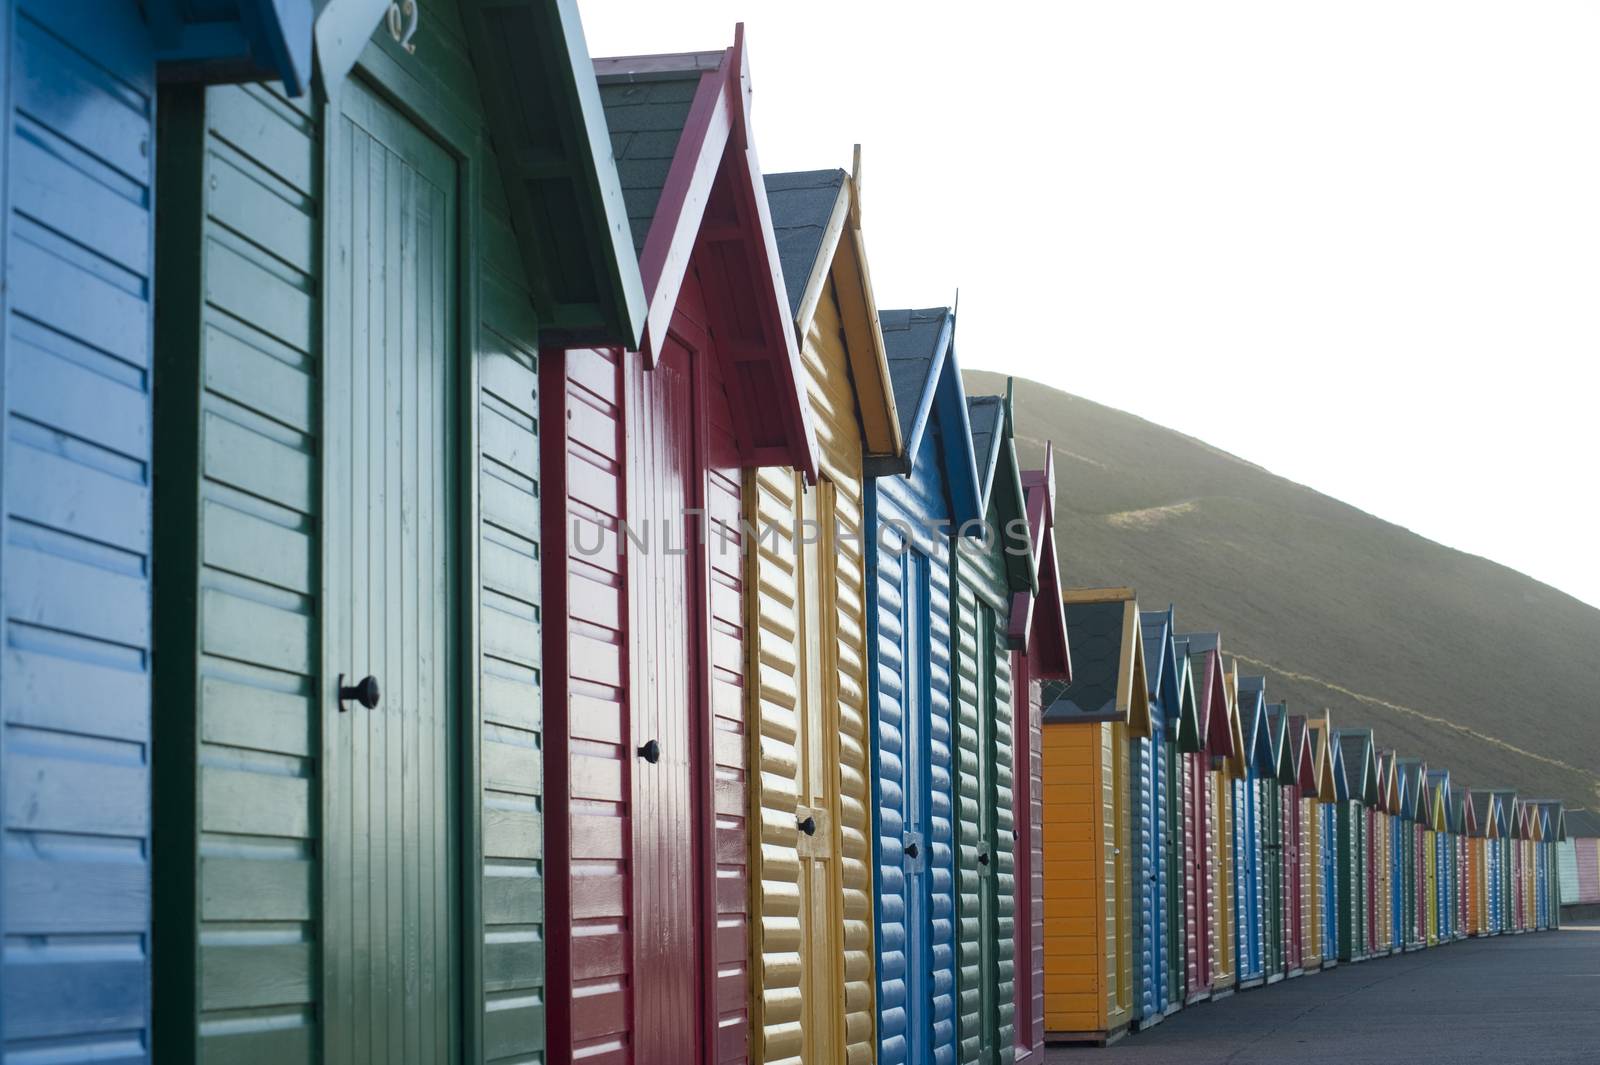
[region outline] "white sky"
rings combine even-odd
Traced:
[[[962,3],[811,0],[579,0],[594,56],[725,48],[739,19],[747,22],[759,156],[766,172],[849,165],[851,143],[864,144],[864,227],[881,306],[946,304],[960,286],[962,365],[1024,375],[1185,432],[1431,538],[1500,561],[1600,606],[1600,484],[1594,448],[1600,364],[1600,4],[1376,1]]]

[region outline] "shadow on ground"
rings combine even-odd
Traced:
[[[1108,1049],[1050,1048],[1046,1065],[1077,1065],[1104,1060],[1110,1065],[1322,1065],[1356,1065],[1371,1062],[1447,1063],[1451,1065],[1513,1065],[1525,1062],[1547,1065],[1596,1065],[1600,1060],[1600,924],[1588,924],[1559,931],[1461,941],[1431,950],[1348,965],[1185,1009],[1148,1031],[1132,1034]]]

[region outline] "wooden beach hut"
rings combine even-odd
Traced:
[[[1072,679],[1044,684],[1043,735],[1045,786],[1044,818],[1046,875],[1045,1020],[1047,1041],[1106,1043],[1125,1033],[1132,1019],[1133,981],[1128,765],[1128,732],[1149,733],[1149,689],[1140,616],[1131,589],[1072,589],[1065,592],[1067,630],[1073,653]]]
[[[1455,788],[1453,798],[1457,831],[1456,843],[1457,865],[1456,870],[1457,892],[1457,938],[1465,938],[1477,934],[1475,917],[1481,898],[1481,892],[1476,881],[1474,864],[1472,860],[1472,843],[1477,831],[1476,816],[1469,789],[1458,784]]]
[[[1222,803],[1228,761],[1234,754],[1234,705],[1229,698],[1226,669],[1222,663],[1222,639],[1219,633],[1186,633],[1178,637],[1189,647],[1189,673],[1194,678],[1195,709],[1203,718],[1202,746],[1189,767],[1195,772],[1194,793],[1203,809],[1203,818],[1197,825],[1198,852],[1194,857],[1197,928],[1205,955],[1197,977],[1213,996],[1226,995],[1237,984],[1232,947],[1232,874],[1223,859],[1227,851],[1227,812]]]
[[[1008,625],[1013,596],[1037,593],[1027,513],[1013,437],[1015,417],[1009,386],[1006,396],[968,397],[968,410],[983,518],[974,534],[959,533],[952,561],[952,615],[955,679],[955,774],[958,1045],[964,1055],[987,1061],[1014,1045],[1013,1014],[1014,827],[1013,814],[1013,700]],[[1129,790],[1126,735],[1122,735],[1114,769],[1120,833],[1115,854],[1122,949],[1128,956],[1117,985],[1125,1002],[1131,998],[1131,905],[1127,872],[1132,856],[1127,840]]]
[[[1366,871],[1370,868],[1370,833],[1366,812],[1377,800],[1376,769],[1371,730],[1341,729],[1334,733],[1333,739],[1344,769],[1345,786],[1337,804],[1337,830],[1339,898],[1339,961],[1365,961],[1369,954],[1369,904],[1372,886]]]
[[[1433,905],[1437,911],[1435,935],[1438,942],[1442,943],[1454,938],[1453,837],[1451,817],[1452,796],[1449,769],[1429,769],[1430,801],[1434,831],[1435,901]]]
[[[1264,972],[1266,982],[1270,984],[1284,979],[1288,968],[1286,941],[1286,921],[1288,900],[1285,783],[1288,754],[1287,706],[1283,703],[1268,703],[1264,709],[1269,768],[1259,781],[1261,818],[1263,946]]]
[[[1390,751],[1386,755],[1389,768],[1390,793],[1387,811],[1386,830],[1388,912],[1387,931],[1390,950],[1397,953],[1404,950],[1406,941],[1404,924],[1405,848],[1404,843],[1408,832],[1404,818],[1407,790],[1404,773],[1400,771],[1398,752]]]
[[[551,692],[540,627],[552,614],[542,589],[540,352],[572,343],[636,345],[646,304],[600,93],[572,3],[435,3],[424,24],[392,30],[371,3],[309,4],[158,5],[194,15],[239,12],[239,25],[188,26],[187,43],[241,41],[259,21],[299,9],[316,41],[318,95],[295,98],[263,84],[209,85],[164,78],[156,142],[118,119],[83,121],[119,138],[113,164],[155,159],[158,189],[124,197],[154,205],[162,229],[157,251],[155,525],[164,531],[151,597],[162,650],[153,658],[156,719],[149,737],[154,826],[153,1041],[159,1061],[370,1059],[418,1062],[535,1058],[550,1051],[547,966],[554,870],[545,848]],[[98,425],[126,425],[99,363]],[[96,1022],[125,1048],[141,1041],[109,1011]],[[191,73],[228,75],[229,65],[196,61]]]
[[[1239,987],[1260,986],[1266,979],[1267,896],[1264,889],[1266,854],[1263,849],[1265,788],[1276,773],[1266,712],[1265,678],[1256,674],[1237,677],[1237,716],[1240,721],[1246,774],[1232,784],[1235,797],[1236,909],[1235,955]]]
[[[1494,897],[1489,852],[1497,835],[1493,808],[1494,800],[1492,793],[1480,788],[1463,789],[1467,803],[1472,809],[1468,851],[1469,876],[1471,880],[1471,899],[1469,909],[1469,934],[1479,937],[1493,934],[1497,907]]]
[[[817,1061],[842,1051],[846,1058],[870,1059],[876,1041],[866,615],[863,500],[865,458],[898,456],[901,435],[862,235],[859,151],[851,171],[837,169],[766,175],[764,185],[820,461],[814,484],[795,466],[772,466],[743,473],[743,521],[761,533],[744,563],[745,624],[752,674],[745,690],[749,727],[752,1062]]]
[[[1181,864],[1181,809],[1177,795],[1178,738],[1181,712],[1187,707],[1192,718],[1192,701],[1183,697],[1185,671],[1180,671],[1173,640],[1173,609],[1141,612],[1140,618],[1151,710],[1149,761],[1148,800],[1142,794],[1135,807],[1150,809],[1148,820],[1141,814],[1136,820],[1135,851],[1142,869],[1142,895],[1135,908],[1135,953],[1134,1025],[1145,1028],[1181,1008],[1182,910],[1178,876]],[[1136,787],[1142,779],[1142,773],[1135,775]]]
[[[752,705],[752,669],[742,520],[755,468],[799,470],[809,484],[819,478],[819,449],[800,351],[750,124],[751,79],[741,26],[731,47],[715,51],[599,60],[595,66],[645,291],[644,325],[635,349],[570,345],[542,352],[539,372],[543,461],[545,709],[549,1034],[553,1057],[580,1056],[623,1043],[640,1059],[743,1061],[750,1053],[750,892],[722,888],[750,880]]]
[[[1039,591],[1014,594],[1007,629],[1015,648],[1011,653],[1015,774],[1012,801],[1016,838],[1013,922],[1015,1065],[1042,1065],[1044,1050],[1044,904],[1042,708],[1044,682],[1071,679],[1071,663],[1054,533],[1056,487],[1053,448],[1047,442],[1044,469],[1022,471],[1030,537],[1030,561]],[[1135,892],[1135,1011],[1139,996],[1139,909],[1142,896]],[[1145,772],[1143,795],[1151,795],[1149,740],[1138,741],[1146,753],[1134,775]],[[1136,794],[1134,804],[1136,821],[1150,811],[1148,801],[1141,812]],[[1142,859],[1137,842],[1133,848],[1135,865]]]
[[[13,1053],[103,1058],[139,1053],[150,1045],[153,948],[151,851],[157,834],[172,830],[193,843],[193,821],[158,831],[152,791],[163,779],[153,765],[163,716],[194,716],[153,696],[153,561],[158,524],[155,492],[191,475],[158,463],[155,381],[179,394],[199,392],[199,381],[165,367],[156,319],[157,301],[198,302],[194,263],[176,271],[165,251],[180,238],[176,221],[201,226],[201,208],[164,188],[181,176],[156,151],[167,130],[158,96],[249,93],[307,111],[315,8],[311,0],[244,0],[208,8],[169,0],[7,0],[0,37],[4,122],[0,153],[5,192],[0,220],[0,311],[0,405],[6,428],[0,439],[0,637],[6,649],[0,695],[0,779],[5,779],[6,845],[0,856],[0,928],[8,947],[0,961],[0,1046]],[[194,746],[167,741],[163,765],[195,787]],[[185,572],[179,554],[168,573]]]
[[[1393,896],[1390,817],[1395,800],[1395,752],[1380,749],[1377,755],[1379,779],[1379,802],[1376,808],[1374,841],[1376,920],[1376,953],[1385,955],[1394,950],[1392,902]]]
[[[1492,854],[1491,874],[1497,881],[1496,895],[1499,903],[1499,929],[1504,935],[1517,933],[1517,896],[1515,876],[1516,818],[1517,794],[1514,789],[1491,789],[1495,800],[1499,838]]]
[[[865,527],[873,532],[866,545],[876,873],[873,877],[877,984],[878,1061],[884,1065],[954,1057],[957,1038],[955,988],[955,828],[953,804],[954,681],[951,636],[951,529],[981,521],[982,512],[965,394],[954,347],[955,317],[948,308],[880,312],[904,448],[901,457],[866,461]]]
[[[1329,906],[1327,897],[1331,879],[1326,868],[1330,849],[1324,836],[1325,811],[1334,800],[1332,765],[1328,752],[1327,718],[1307,718],[1305,726],[1307,755],[1310,766],[1310,781],[1303,790],[1306,823],[1305,834],[1308,857],[1306,864],[1309,887],[1307,907],[1307,947],[1303,961],[1307,971],[1320,970],[1333,952],[1330,922],[1333,908]]]
[[[1307,723],[1314,755],[1319,765],[1316,818],[1313,828],[1318,865],[1316,872],[1320,915],[1319,936],[1322,968],[1336,967],[1338,961],[1339,886],[1336,817],[1340,795],[1347,787],[1344,780],[1342,757],[1338,745],[1333,742],[1330,716],[1325,712],[1322,716]]]
[[[1242,732],[1237,713],[1237,665],[1235,661],[1224,674],[1224,692],[1227,704],[1226,749],[1221,742],[1224,732],[1220,729],[1207,747],[1211,750],[1208,792],[1212,813],[1210,853],[1213,888],[1213,939],[1215,944],[1212,978],[1213,997],[1223,997],[1237,987],[1236,917],[1237,873],[1235,858],[1236,818],[1234,812],[1234,781],[1243,779],[1245,771]]]
[[[1212,821],[1215,809],[1215,778],[1210,770],[1213,757],[1225,757],[1231,750],[1232,740],[1228,720],[1229,712],[1219,632],[1179,634],[1174,640],[1179,653],[1187,656],[1196,710],[1196,750],[1186,754],[1184,785],[1186,808],[1185,833],[1186,877],[1187,1003],[1210,997],[1222,945],[1217,939],[1216,912],[1217,901]]]
[[[1397,778],[1401,793],[1400,820],[1396,828],[1401,836],[1402,890],[1402,950],[1421,949],[1426,943],[1426,908],[1423,830],[1426,806],[1426,768],[1420,759],[1409,757],[1397,758]]]
[[[1289,838],[1295,848],[1288,868],[1291,883],[1286,940],[1291,960],[1289,971],[1292,976],[1320,967],[1320,958],[1313,958],[1311,934],[1315,911],[1311,877],[1310,812],[1311,795],[1315,790],[1315,772],[1311,756],[1307,720],[1304,715],[1289,715],[1288,728],[1293,783],[1285,793],[1286,807],[1292,805],[1292,828]]]

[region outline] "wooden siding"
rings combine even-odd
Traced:
[[[290,101],[266,86],[171,90],[164,102],[163,167],[174,267],[163,274],[164,330],[194,330],[193,342],[163,345],[163,432],[172,436],[164,471],[181,472],[184,451],[199,453],[187,488],[178,476],[161,512],[193,530],[167,554],[180,574],[171,587],[173,632],[184,632],[184,596],[199,602],[190,660],[171,666],[170,725],[157,758],[176,772],[166,807],[200,833],[188,842],[158,839],[157,863],[192,871],[194,890],[157,913],[171,1060],[225,1056],[229,1060],[309,1059],[323,1043],[317,1026],[356,936],[375,935],[374,957],[426,950],[422,925],[387,945],[383,913],[400,920],[398,865],[373,902],[321,903],[324,788],[321,703],[323,636],[336,619],[321,604],[321,582],[350,576],[349,557],[330,554],[333,516],[320,514],[325,436],[322,391],[349,387],[351,343],[322,341],[322,294],[323,158],[329,136],[354,147],[340,161],[381,173],[380,148],[360,148],[351,126],[325,130],[307,101]],[[463,980],[471,1011],[453,1037],[479,1060],[539,1060],[543,1047],[540,639],[536,385],[537,322],[492,157],[483,146],[477,89],[453,7],[435,11],[428,52],[412,61],[381,33],[366,59],[390,88],[451,136],[467,161],[449,192],[482,190],[466,211],[469,251],[439,251],[477,283],[462,308],[478,317],[465,331],[448,319],[445,291],[396,293],[395,302],[423,308],[417,323],[476,346],[467,359],[449,357],[450,378],[475,382],[462,438],[480,444],[468,460],[473,486],[429,501],[405,489],[411,513],[394,536],[469,537],[475,567],[454,579],[470,619],[465,709],[448,727],[449,744],[476,742],[463,780],[475,833],[452,844],[455,802],[438,801],[430,845],[441,862],[480,862],[476,884],[456,903],[479,928],[470,943],[436,946],[437,979]],[[436,1019],[416,1012],[381,1024],[363,1051],[399,1061],[462,1023],[454,1009]],[[386,491],[459,453],[437,431],[405,434]],[[428,664],[400,656],[379,679],[395,715],[424,685]],[[417,757],[418,731],[389,729],[390,759]],[[404,573],[380,561],[365,580],[403,594]],[[423,845],[420,807],[391,847]],[[449,209],[435,233],[446,242],[456,219]]]
[[[1107,1031],[1113,991],[1114,918],[1109,881],[1111,848],[1107,839],[1110,724],[1044,724],[1043,729],[1043,819],[1045,864],[1045,1024],[1047,1037]]]
[[[1023,835],[1017,843],[1015,890],[1015,1046],[1018,1065],[1042,1065],[1044,1038],[1044,925],[1042,682],[1029,671],[1030,657],[1019,650],[1012,655],[1015,702],[1013,724],[1018,772],[1014,803]],[[1148,788],[1149,757],[1145,759],[1146,784]]]
[[[999,618],[1010,610],[1000,539],[996,533],[987,552],[973,539],[959,537],[952,567],[954,654],[956,686],[954,802],[956,815],[958,1063],[986,1062],[1014,1044],[1013,919],[1012,697],[1009,653]],[[1126,796],[1109,792],[1106,800],[1125,810]],[[992,504],[988,516],[989,529],[1001,527]]]
[[[934,522],[950,516],[939,471],[936,434],[929,432],[913,460],[910,477],[877,477],[867,484],[867,528],[878,530],[868,543],[869,631],[876,672],[872,693],[877,872],[877,932],[878,1058],[880,1065],[901,1065],[909,1060],[913,1042],[936,1059],[953,1057],[955,1044],[954,907],[954,823],[951,795],[952,739],[952,663],[948,540],[929,537]],[[920,803],[923,859],[907,874],[907,811]],[[917,594],[926,595],[926,606],[917,612],[927,631],[912,633],[904,620],[905,582],[916,576]],[[905,543],[897,530],[909,530],[915,539]],[[906,647],[908,635],[923,647]]]
[[[871,1062],[876,1033],[873,985],[870,778],[868,746],[862,444],[842,325],[830,286],[817,305],[801,349],[808,396],[822,464],[820,483],[809,489],[793,468],[773,468],[747,474],[745,520],[757,529],[776,528],[781,534],[761,537],[748,562],[752,745],[752,871],[753,1059],[765,1062],[817,1061],[842,1049],[844,1062]],[[796,823],[813,817],[817,835],[803,836]]]
[[[0,777],[4,777],[0,912],[5,948],[0,978],[0,1057],[19,1061],[26,1054],[143,1061],[148,1050],[151,782],[151,450],[153,134],[156,83],[149,41],[135,5],[68,0],[7,3],[0,53],[8,104],[0,163],[5,177],[0,381],[3,511],[0,515],[0,628]]]
[[[1234,987],[1237,979],[1234,943],[1235,929],[1235,878],[1231,858],[1231,845],[1233,830],[1230,790],[1225,770],[1218,769],[1208,773],[1208,798],[1212,811],[1211,838],[1208,847],[1214,898],[1212,913],[1213,924],[1212,985],[1214,991]]]
[[[719,358],[704,326],[703,295],[691,271],[656,368],[614,349],[580,349],[545,354],[542,370],[546,516],[546,715],[550,1025],[551,1044],[577,1059],[607,1062],[647,1058],[743,1061],[749,1047],[748,822],[744,585],[740,524],[743,488]],[[638,753],[651,739],[659,742],[659,763],[650,765]],[[704,539],[688,510],[704,507]]]
[[[165,713],[158,723],[155,863],[163,881],[182,886],[157,909],[158,977],[168,991],[158,1002],[157,1039],[175,1062],[214,1057],[309,1057],[320,1045],[317,1011],[322,805],[320,683],[322,514],[318,457],[321,452],[321,128],[307,108],[263,86],[167,90],[162,107],[162,202],[169,205],[162,254],[162,321],[158,517],[170,531],[157,583],[157,616],[175,652],[157,665],[157,690]]]

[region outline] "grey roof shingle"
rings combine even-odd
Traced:
[[[903,440],[910,440],[918,408],[928,383],[938,341],[949,313],[947,308],[935,308],[880,311],[879,317]]]
[[[1568,808],[1565,812],[1566,827],[1568,837],[1600,838],[1600,812],[1584,808]]]
[[[825,235],[847,175],[842,169],[766,174],[765,182],[770,214],[792,316],[798,313],[800,300],[815,269]]]
[[[681,71],[653,71],[648,78],[622,73],[600,73],[597,78],[636,253],[641,254],[703,70],[690,65]],[[612,64],[606,60],[601,66],[602,71],[609,70]]]
[[[1044,722],[1078,720],[1088,715],[1107,717],[1115,711],[1120,670],[1123,654],[1122,639],[1125,602],[1118,600],[1109,602],[1069,603],[1066,607],[1069,643],[1072,650],[1073,677],[1071,681],[1045,681],[1042,690]]]
[[[967,405],[977,471],[981,482],[987,479],[995,458],[994,452],[1001,440],[1000,428],[1003,415],[1003,398],[998,396],[976,396],[967,398]],[[980,491],[986,486],[980,482]]]

